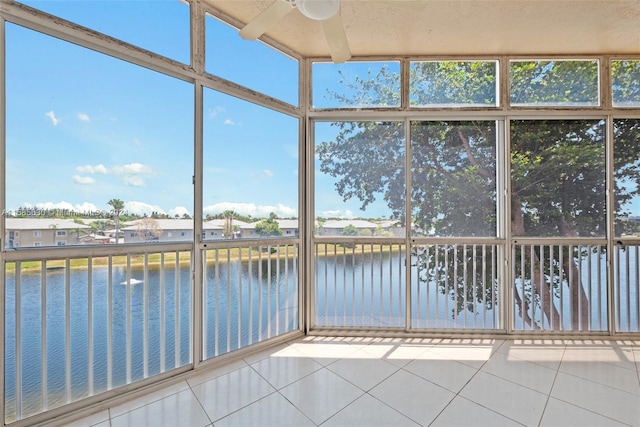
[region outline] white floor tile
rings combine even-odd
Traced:
[[[450,339],[335,337],[305,337],[248,355],[243,359],[204,369],[185,380],[155,392],[141,396],[67,425],[72,427],[175,426],[217,427],[322,426],[453,426],[536,426],[591,427],[627,425],[640,427],[640,341],[531,339],[508,341],[481,339]]]
[[[280,389],[323,367],[323,366],[311,358],[300,355],[300,357],[293,357],[289,351],[289,356],[277,355],[262,359],[250,366],[257,371],[262,376],[276,389]]]
[[[511,357],[503,353],[496,352],[486,364],[482,367],[481,371],[486,372],[499,377],[548,395],[551,390],[557,371],[549,368],[519,359]]]
[[[563,358],[563,362],[598,362],[607,363],[618,367],[632,370],[635,369],[635,363],[632,348],[621,348],[618,344],[609,342],[599,342],[595,343],[587,342],[585,343],[577,342],[568,344]]]
[[[457,396],[442,412],[429,427],[516,427],[522,427],[522,425],[516,422],[486,408],[462,397]]]
[[[326,368],[323,368],[280,390],[280,393],[299,409],[316,424],[320,424],[354,401],[364,393],[363,391]]]
[[[404,426],[413,427],[420,427],[418,424],[368,394],[365,394],[334,416],[321,425],[324,427],[400,427]]]
[[[243,357],[243,359],[246,363],[250,365],[256,362],[272,356],[279,354],[282,356],[286,355],[292,349],[288,343],[282,343],[275,346],[267,348]],[[298,354],[294,349],[294,354]]]
[[[446,360],[442,358],[436,360],[421,358],[408,363],[403,369],[415,374],[440,386],[455,393],[459,392],[478,371],[474,368],[456,361]]]
[[[454,398],[455,394],[420,377],[401,369],[388,378],[368,393],[390,406],[414,421],[422,425],[429,425],[450,402]]]
[[[358,346],[353,346],[347,343],[338,341],[325,341],[315,340],[313,341],[302,341],[291,344],[291,347],[306,356],[312,358],[325,366],[338,360],[348,356],[359,350]]]
[[[250,405],[243,408],[220,420],[216,421],[215,427],[297,427],[316,426],[308,418],[279,393],[274,393]]]
[[[365,391],[369,390],[398,370],[398,367],[381,359],[372,358],[369,354],[363,351],[354,352],[349,358],[339,360],[328,366],[330,370],[359,387]],[[359,359],[358,355],[364,356]]]
[[[190,389],[176,394],[121,415],[111,418],[111,427],[117,427],[204,427],[210,425],[211,421],[207,416]]]
[[[269,383],[250,367],[247,366],[211,380],[204,383],[193,386],[192,390],[199,400],[210,418],[215,421],[276,391]]]
[[[421,343],[403,342],[399,342],[397,343],[374,343],[362,349],[362,350],[399,367],[402,367],[409,363],[414,359],[420,356],[430,349],[433,345]]]
[[[544,394],[483,372],[479,372],[463,389],[459,394],[466,398],[506,417],[526,425],[537,425],[541,418],[548,396]]]
[[[109,418],[110,420],[109,410],[104,410],[99,412],[72,422],[63,424],[66,427],[90,427],[99,425],[105,422],[109,425]]]
[[[585,379],[596,382],[634,394],[640,395],[640,382],[636,371],[616,366],[612,364],[603,362],[573,362],[563,361],[560,367],[560,371],[566,373]]]
[[[198,384],[200,384],[221,376],[225,375],[231,372],[248,366],[244,360],[240,359],[214,367],[202,367],[198,373],[193,373],[187,380],[188,384],[192,387]]]
[[[455,360],[475,368],[480,368],[503,343],[501,340],[485,340],[479,339],[477,340],[446,340],[431,348],[429,351],[433,352],[445,357],[450,360]]]
[[[640,425],[640,398],[636,395],[632,394],[594,382],[560,372],[557,377],[550,396],[602,415],[630,425]]]
[[[562,360],[565,349],[565,343],[558,340],[516,340],[512,341],[507,341],[496,351],[501,354],[505,354],[510,360],[515,359],[522,360],[544,366],[551,369],[557,370]]]
[[[539,427],[599,427],[603,426],[612,427],[622,427],[626,424],[622,424],[610,418],[606,418],[598,414],[565,402],[558,400],[554,398],[550,398],[548,402],[541,422]]]
[[[166,387],[159,390],[136,397],[114,407],[110,408],[110,416],[115,417],[133,410],[142,407],[151,403],[186,390],[189,390],[189,386],[186,381],[180,381],[180,382]]]

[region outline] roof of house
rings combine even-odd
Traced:
[[[70,219],[40,218],[6,218],[5,228],[8,230],[33,230],[56,229],[60,230],[83,229],[87,229],[91,227],[83,224],[77,223]]]
[[[377,228],[378,225],[372,222],[364,220],[356,219],[347,219],[343,220],[328,220],[321,224],[321,227],[327,229],[342,229],[350,225],[360,229],[365,228]]]
[[[276,223],[277,222],[280,229],[298,229],[298,219],[276,219]],[[265,220],[260,220],[255,222],[247,224],[240,226],[241,229],[245,229],[247,230],[251,229],[255,229],[256,225]]]
[[[160,230],[194,230],[194,219],[153,219]],[[129,222],[120,230],[127,231],[137,231],[144,220],[140,219]],[[203,224],[203,229],[208,230],[219,230],[223,227],[205,222]]]
[[[227,219],[215,219],[207,221],[203,224],[210,224],[217,227],[224,228],[226,224]],[[238,226],[240,227],[245,225],[249,223],[236,219],[233,219],[232,223],[234,226]]]

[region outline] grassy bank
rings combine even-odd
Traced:
[[[229,249],[207,250],[207,263],[214,263],[216,259],[216,253],[219,262],[243,260],[248,261],[250,257],[255,262],[261,255],[263,259],[281,259],[293,257],[293,248],[286,251],[282,248],[279,253],[268,253],[255,247],[250,248],[235,248]],[[345,247],[341,245],[323,244],[315,256],[324,257],[357,255],[383,252],[387,253],[400,251],[397,245],[374,245],[373,247],[369,244],[362,245],[358,244],[353,247]],[[41,268],[41,261],[22,261],[21,266],[22,272],[39,272]],[[88,258],[74,258],[69,260],[69,268],[74,269],[86,269],[88,265]],[[144,254],[130,256],[130,264],[132,269],[141,269],[144,265]],[[157,253],[148,254],[148,268],[158,268],[161,264],[161,254]],[[65,268],[66,264],[64,259],[46,260],[46,269],[52,269]],[[92,267],[107,267],[110,259],[105,256],[92,258]],[[190,265],[191,252],[181,252],[179,256],[179,267],[186,267]],[[173,266],[176,262],[176,252],[166,252],[164,256],[164,266]],[[127,255],[111,257],[112,266],[127,266]],[[15,263],[11,262],[6,264],[6,272],[12,274],[15,270]]]

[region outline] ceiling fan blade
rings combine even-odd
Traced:
[[[288,2],[280,0],[277,0],[264,10],[255,18],[242,28],[239,34],[244,40],[256,40],[278,22],[291,12],[295,8]]]
[[[340,13],[328,19],[321,21],[322,26],[332,59],[334,63],[341,63],[350,59],[351,55],[346,34]]]

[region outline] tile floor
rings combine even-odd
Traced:
[[[640,341],[568,340],[412,339],[338,338],[308,337],[280,345],[190,378],[156,393],[140,397],[72,424],[76,426],[122,427],[167,426],[221,427],[226,426],[296,426],[494,426],[640,426]]]

